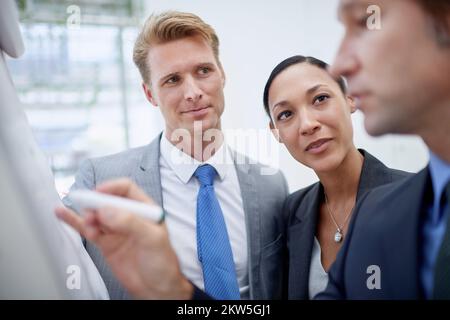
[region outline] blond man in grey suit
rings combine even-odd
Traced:
[[[219,59],[219,41],[214,29],[195,15],[173,11],[151,16],[146,22],[135,44],[133,57],[143,79],[142,87],[149,102],[160,110],[165,121],[165,130],[147,146],[130,150],[114,155],[85,161],[81,166],[71,191],[84,188],[94,189],[101,183],[114,178],[127,177],[164,208],[166,215],[163,227],[176,254],[181,273],[197,287],[206,291],[204,267],[199,257],[196,206],[200,183],[196,173],[200,166],[207,165],[215,169],[216,175],[213,179],[214,191],[223,214],[233,260],[240,298],[261,299],[279,298],[281,284],[276,280],[266,283],[261,281],[260,274],[269,270],[277,263],[281,248],[279,235],[274,224],[274,216],[279,214],[288,190],[284,177],[280,172],[270,170],[231,150],[223,139],[220,120],[224,109],[224,96],[225,74]],[[105,262],[104,255],[88,241],[86,247],[102,276],[112,299],[124,299],[130,296],[117,280]],[[67,207],[78,210],[70,201],[70,195],[63,200]],[[216,250],[223,250],[220,243]]]

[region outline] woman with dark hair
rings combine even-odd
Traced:
[[[406,176],[406,172],[390,169],[366,151],[355,147],[353,140],[353,132],[351,115],[356,109],[354,99],[346,94],[346,86],[343,78],[333,79],[327,70],[327,63],[312,57],[294,56],[285,60],[275,67],[266,84],[264,92],[264,107],[270,118],[270,128],[279,142],[284,144],[292,156],[300,163],[314,170],[320,181],[290,195],[286,200],[285,209],[278,223],[287,252],[280,245],[279,260],[287,262],[276,267],[266,268],[262,261],[263,282],[282,284],[279,288],[270,288],[290,299],[305,299],[312,298],[326,287],[328,280],[327,272],[334,261],[345,237],[355,204],[367,190],[389,183]],[[284,281],[273,281],[273,277],[283,277]],[[283,257],[283,250],[288,255]]]

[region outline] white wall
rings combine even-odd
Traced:
[[[239,1],[235,0],[225,1],[195,0],[153,0],[146,3],[146,15],[169,9],[193,12],[213,26],[218,34],[221,42],[221,59],[227,76],[226,93],[226,110],[223,117],[223,128],[267,129],[268,120],[263,110],[262,95],[265,82],[273,67],[285,58],[296,54],[311,55],[331,63],[344,30],[336,19],[337,0],[325,0]],[[368,136],[364,129],[362,121],[363,117],[358,111],[353,117],[356,146],[366,149],[389,166],[410,171],[417,171],[425,165],[428,157],[424,144],[418,138],[408,137],[388,136],[374,139]],[[312,171],[293,160],[283,146],[279,146],[280,156],[278,165],[286,175],[291,191],[308,185],[318,179]],[[272,161],[278,157],[274,154],[265,158],[276,166],[278,161]],[[253,150],[240,150],[249,153]],[[271,143],[276,143],[273,138]]]

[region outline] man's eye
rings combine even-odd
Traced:
[[[344,26],[346,27],[347,33],[360,33],[366,30],[367,30],[367,22],[369,18],[369,15],[363,11],[363,12],[352,14],[354,15],[348,16],[344,20]]]
[[[351,19],[351,24],[357,28],[362,28],[366,29],[367,27],[367,22],[369,18],[369,17],[364,11],[363,13],[357,14]]]
[[[319,104],[329,99],[329,96],[327,95],[321,94],[323,95],[320,95],[314,98],[313,103],[314,105]]]
[[[179,77],[178,76],[174,76],[170,78],[165,82],[168,84],[173,84],[178,82],[179,81]]]
[[[367,28],[367,23],[368,17],[366,16],[364,16],[355,20],[355,25],[360,28]]]
[[[367,27],[367,23],[368,17],[364,17],[358,20],[357,21],[357,25],[361,27]]]
[[[203,67],[199,69],[199,73],[203,75],[208,74],[210,72],[210,68],[206,67]]]
[[[292,114],[291,111],[284,111],[279,114],[278,113],[277,120],[280,121],[287,119]]]

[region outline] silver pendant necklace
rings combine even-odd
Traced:
[[[343,235],[340,229],[341,228],[337,228],[337,230],[334,236],[334,241],[337,243],[341,242],[343,237]]]
[[[330,208],[328,203],[328,199],[326,193],[324,192],[325,199],[325,203],[327,208],[327,210],[336,228],[336,231],[334,235],[334,240],[336,243],[340,243],[343,239],[344,235],[343,234],[343,230],[353,210],[353,207],[347,215],[341,227],[338,225]]]

